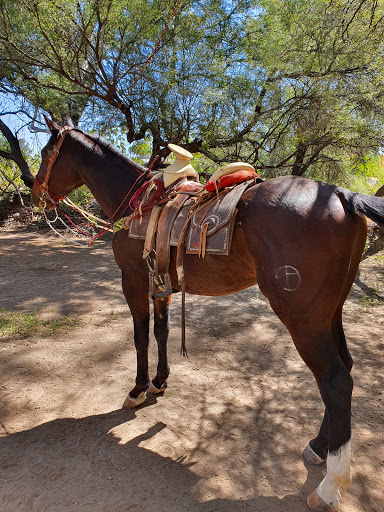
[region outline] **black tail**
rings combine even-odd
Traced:
[[[384,198],[380,197],[364,195],[365,194],[356,193],[340,187],[336,187],[335,192],[340,199],[343,206],[346,211],[355,212],[359,212],[363,214],[379,225],[382,228],[384,228]]]

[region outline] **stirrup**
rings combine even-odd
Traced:
[[[164,275],[156,274],[153,272],[149,272],[149,297],[153,299],[159,299],[167,297],[173,293],[171,282],[168,274],[162,274]]]

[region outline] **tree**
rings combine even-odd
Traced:
[[[230,10],[227,1],[176,2],[174,11],[167,1],[135,0],[127,7],[126,2],[103,0],[83,2],[49,2],[44,0],[27,3],[2,1],[1,19],[3,35],[0,39],[0,59],[5,79],[36,104],[44,91],[56,91],[72,98],[88,98],[93,120],[109,125],[113,115],[113,124],[124,122],[129,142],[141,140],[150,132],[153,140],[153,154],[168,142],[186,142],[191,150],[201,149],[202,144],[198,136],[207,134],[220,113],[215,100],[211,101],[217,84],[224,84],[230,56],[236,45],[240,24],[239,16],[247,3],[240,1]],[[175,24],[164,32],[174,14]]]
[[[25,185],[30,188],[33,186],[34,177],[32,175],[27,162],[23,154],[20,146],[20,142],[16,136],[12,132],[6,124],[0,119],[0,131],[3,135],[7,141],[9,146],[9,150],[0,148],[0,157],[5,159],[14,161],[18,166],[21,172],[21,178]]]
[[[237,160],[248,161],[271,176],[286,173],[314,176],[335,181],[351,162],[366,155],[375,155],[384,142],[383,114],[384,110],[383,61],[384,5],[374,0],[197,0],[176,1],[173,5],[164,0],[133,0],[128,4],[122,0],[87,0],[83,2],[50,0],[32,0],[28,2],[0,0],[0,46],[1,82],[36,105],[50,112],[58,121],[72,109],[88,129],[97,128],[107,134],[109,129],[125,131],[128,142],[134,144],[151,139],[151,153],[167,156],[167,142],[181,143],[192,152],[200,151],[209,162],[221,163]]]
[[[384,8],[376,2],[361,1],[337,2],[323,0],[295,1],[269,0],[262,3],[262,14],[248,22],[247,55],[255,70],[261,67],[267,71],[263,87],[268,102],[263,101],[262,115],[250,140],[255,144],[263,159],[263,164],[272,169],[287,165],[292,167],[292,174],[305,175],[311,165],[313,169],[330,167],[339,168],[341,162],[352,156],[362,156],[371,150],[375,152],[383,143],[383,66],[381,56]]]

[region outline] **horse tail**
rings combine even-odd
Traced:
[[[340,187],[336,187],[335,192],[339,198],[345,210],[351,212],[358,212],[363,214],[380,226],[382,228],[384,228],[384,198],[375,196],[371,196],[359,193],[356,193]]]

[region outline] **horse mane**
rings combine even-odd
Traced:
[[[101,146],[103,155],[106,152],[110,153],[130,166],[134,167],[141,172],[145,172],[146,168],[130,159],[119,151],[116,148],[113,144],[107,141],[99,135],[93,135],[86,132],[78,128],[72,130],[84,136],[87,139],[94,143],[94,146],[89,148],[92,152],[97,153],[100,151],[99,149]],[[80,141],[82,139],[77,139]]]

